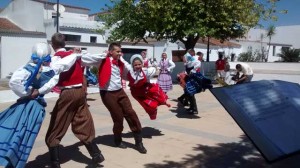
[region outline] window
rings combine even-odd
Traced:
[[[95,36],[90,36],[90,42],[92,43],[96,43],[97,41],[97,37]]]
[[[57,13],[52,13],[52,18],[55,19],[57,18]]]
[[[275,56],[276,52],[276,46],[273,46],[273,56]]]
[[[65,41],[69,41],[80,42],[81,38],[81,36],[79,35],[72,35],[64,34],[65,38]]]
[[[73,47],[65,47],[65,48],[67,51],[72,50],[75,48]],[[77,47],[78,47],[82,50],[87,50],[87,48],[76,46]]]
[[[252,46],[248,46],[248,51],[252,51]]]
[[[172,50],[172,58],[173,62],[183,62],[183,57],[186,52],[185,50]]]
[[[286,50],[290,49],[290,47],[282,47],[282,50]]]

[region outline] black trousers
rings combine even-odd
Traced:
[[[181,95],[178,99],[181,99],[183,103],[184,102],[187,101],[188,104],[189,102],[190,108],[188,108],[196,111],[198,111],[197,107],[196,98],[195,100],[195,95],[190,95],[185,93]]]
[[[192,95],[186,94],[186,97],[190,105],[190,108],[189,109],[196,111],[198,111],[197,107],[196,98],[195,100],[195,95]]]

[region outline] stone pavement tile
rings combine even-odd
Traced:
[[[172,106],[169,110],[166,106],[159,106],[157,120],[151,121],[146,113],[137,102],[132,97],[128,91],[127,92],[132,102],[133,107],[137,112],[143,127],[143,142],[148,151],[148,154],[141,154],[134,149],[134,140],[127,124],[124,120],[123,140],[129,147],[126,149],[113,148],[112,121],[109,113],[102,103],[99,94],[92,94],[88,95],[88,102],[93,117],[96,130],[96,142],[101,150],[106,159],[102,164],[103,167],[112,168],[196,168],[215,168],[240,167],[244,168],[263,167],[271,168],[290,167],[295,168],[300,166],[300,154],[291,157],[271,164],[265,161],[261,155],[230,116],[209,91],[202,93],[196,95],[199,112],[197,116],[186,115],[182,107],[177,110],[177,102],[173,100],[182,94],[182,90],[180,87],[175,85],[173,91],[168,93]],[[90,159],[89,155],[87,151],[73,134],[70,129],[62,140],[60,154],[61,158],[62,168],[82,168],[89,167]],[[42,168],[49,166],[49,153],[44,141],[45,136],[49,122],[51,111],[57,98],[47,98],[48,105],[46,117],[29,158],[26,168]],[[0,111],[6,108],[13,103],[0,103]]]

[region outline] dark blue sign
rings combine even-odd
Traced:
[[[262,154],[268,161],[272,161],[296,152],[300,150],[300,88],[299,84],[276,80],[270,81],[266,80],[256,81],[244,84],[230,86],[211,89],[213,94],[237,123],[245,133],[254,143]]]

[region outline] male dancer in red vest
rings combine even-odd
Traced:
[[[60,95],[52,112],[51,116],[50,123],[46,136],[45,140],[50,152],[51,164],[52,168],[60,168],[59,157],[59,144],[68,129],[71,124],[72,130],[75,135],[86,147],[88,151],[92,158],[93,164],[97,164],[103,162],[104,158],[96,143],[93,141],[95,137],[95,130],[93,120],[86,101],[86,94],[84,88],[82,87],[83,83],[83,69],[81,65],[81,59],[78,59],[72,67],[67,71],[60,74],[59,79],[57,86],[61,89]],[[67,57],[73,52],[71,51],[66,51],[64,47],[65,47],[65,40],[64,35],[59,33],[55,33],[52,37],[52,46],[56,53],[54,55],[52,59],[53,62],[62,58]]]
[[[141,124],[137,115],[133,108],[129,99],[122,87],[122,76],[124,71],[126,67],[120,59],[121,54],[121,46],[117,43],[111,43],[109,46],[109,50],[107,54],[101,56],[97,55],[85,54],[82,57],[83,62],[88,65],[92,65],[99,64],[99,78],[100,95],[103,103],[109,111],[111,115],[114,124],[113,129],[115,145],[120,148],[126,148],[126,145],[122,141],[123,122],[124,118],[125,118],[134,136],[136,149],[141,153],[145,154],[147,151],[143,145],[141,132],[142,130]]]

